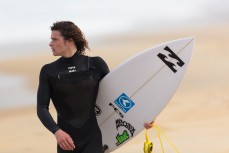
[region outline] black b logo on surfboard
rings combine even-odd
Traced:
[[[170,61],[168,61],[168,57],[169,56],[169,57],[177,60],[176,64],[181,67],[185,64],[171,49],[167,46],[163,49],[168,52],[170,53],[167,56],[161,53],[160,53],[157,55],[170,69],[175,73],[178,71],[174,68],[176,65]]]

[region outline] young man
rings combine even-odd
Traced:
[[[39,85],[37,95],[37,113],[39,118],[46,128],[54,134],[58,143],[57,152],[60,153],[67,153],[70,151],[76,153],[102,153],[102,141],[101,132],[98,125],[94,111],[98,88],[100,80],[107,74],[110,72],[107,65],[101,57],[89,57],[84,55],[86,49],[89,49],[88,44],[81,31],[74,23],[67,21],[55,22],[51,27],[51,41],[49,45],[51,48],[54,56],[61,56],[59,59],[49,64],[43,66],[40,72]],[[57,112],[57,123],[55,122],[50,114],[49,109],[50,99],[52,100]]]

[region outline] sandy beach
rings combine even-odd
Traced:
[[[196,36],[196,43],[189,67],[182,82],[177,91],[165,109],[159,115],[155,123],[159,127],[161,128],[177,147],[181,153],[228,153],[229,151],[229,70],[229,30],[228,25],[222,26],[219,25],[214,27],[203,27],[188,29],[166,33],[158,33],[119,35],[104,39],[102,44],[95,46],[91,46],[92,51],[88,52],[88,56],[101,56],[107,63],[111,70],[132,55],[140,51],[164,42],[185,37]],[[0,134],[0,153],[56,153],[56,142],[55,138],[41,123],[37,117],[35,105],[36,99],[33,100],[35,106],[2,110],[0,112],[0,123],[1,127]],[[51,62],[57,58],[52,56],[51,50],[46,53],[29,55],[22,58],[17,58],[6,61],[0,61],[0,73],[23,76],[27,77],[27,88],[36,93],[38,82],[39,71],[44,64]],[[143,131],[138,136],[113,153],[139,153],[143,152],[143,145],[145,138]],[[150,130],[150,138],[154,143],[155,148],[154,153],[161,153],[160,145],[154,130]],[[168,145],[168,142],[164,140],[165,151],[170,153],[175,152],[172,147]],[[51,112],[55,119],[56,115],[52,105]]]

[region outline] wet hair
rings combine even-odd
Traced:
[[[77,25],[70,21],[60,21],[53,23],[53,25],[51,27],[52,32],[54,30],[59,31],[66,41],[67,40],[72,39],[74,42],[77,49],[77,52],[81,54],[85,54],[85,50],[88,49],[90,49],[88,45],[88,43],[80,29],[79,29]]]

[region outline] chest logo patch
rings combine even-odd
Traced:
[[[72,67],[68,67],[68,71],[69,73],[76,72],[76,67],[74,66],[70,66]]]

